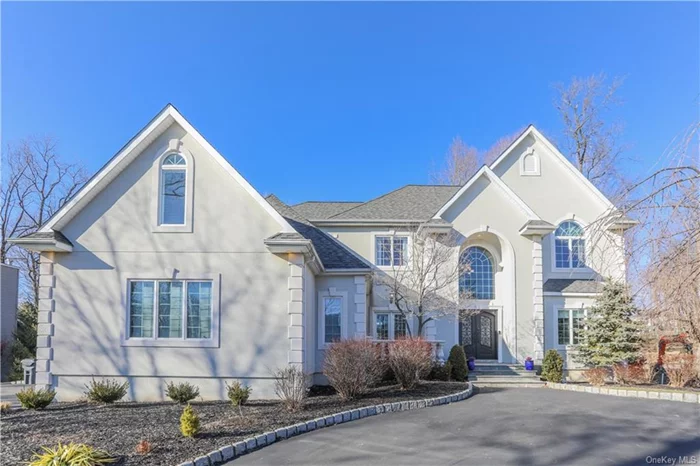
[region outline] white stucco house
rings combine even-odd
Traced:
[[[465,186],[405,186],[366,202],[307,202],[288,206],[275,196],[262,197],[236,170],[172,105],[168,105],[92,177],[83,189],[34,234],[13,240],[21,246],[42,253],[36,383],[56,388],[58,400],[76,399],[93,376],[129,380],[131,400],[163,399],[165,382],[186,380],[198,384],[204,398],[224,398],[225,382],[236,378],[252,386],[257,397],[272,396],[271,370],[288,364],[300,365],[320,382],[325,347],[335,339],[353,337],[391,340],[404,334],[406,323],[372,281],[373,269],[410,266],[406,232],[425,224],[439,224],[442,231],[457,232],[461,238],[454,257],[468,256],[473,266],[462,282],[481,303],[481,313],[464,320],[448,317],[429,323],[424,336],[448,349],[458,343],[477,359],[519,364],[529,355],[539,361],[548,348],[560,350],[568,359],[586,312],[606,275],[624,276],[622,233],[631,223],[622,217],[605,224],[615,243],[604,251],[588,239],[587,226],[616,208],[532,125],[491,165],[482,167]]]

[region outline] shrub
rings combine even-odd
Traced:
[[[55,390],[38,389],[38,390],[33,387],[29,387],[18,392],[16,396],[23,408],[30,409],[42,409],[48,406],[53,400],[55,396]]]
[[[695,358],[693,354],[668,354],[663,356],[663,367],[668,377],[670,385],[674,387],[683,387],[690,382],[698,375],[695,366]]]
[[[441,365],[439,362],[434,363],[428,376],[428,380],[449,381],[451,376],[452,368],[452,364],[448,361]]]
[[[180,429],[183,436],[191,438],[195,437],[199,433],[200,427],[200,421],[199,417],[190,404],[186,405],[180,418]]]
[[[451,365],[451,375],[454,380],[460,381],[464,381],[467,377],[468,372],[466,355],[462,346],[458,345],[454,345],[451,349],[448,357],[448,361]]]
[[[555,349],[551,349],[547,351],[543,360],[541,377],[546,381],[560,383],[563,379],[563,360],[560,354]]]
[[[349,339],[332,343],[325,353],[323,372],[342,399],[352,399],[365,393],[369,388],[377,383],[383,375],[385,366],[382,362],[380,347],[376,346],[371,342],[363,339]]]
[[[151,452],[153,448],[152,444],[146,440],[141,440],[137,445],[135,449],[136,453],[143,455],[147,454]]]
[[[86,387],[85,395],[87,396],[88,401],[103,403],[112,403],[120,400],[125,396],[129,387],[128,381],[121,383],[114,379],[108,380],[96,381],[93,379]]]
[[[11,403],[9,402],[0,402],[0,414],[6,414],[10,412],[11,410]]]
[[[199,389],[198,387],[187,382],[177,383],[177,384],[168,382],[166,385],[166,395],[173,401],[183,404],[188,402],[198,397],[199,395]]]
[[[302,369],[295,366],[292,366],[274,371],[275,382],[274,386],[275,392],[289,412],[295,412],[302,408],[303,404],[308,392],[307,388],[310,384],[310,377],[304,373]]]
[[[428,375],[432,365],[432,353],[430,343],[418,338],[413,339],[403,339],[395,341],[389,348],[389,353],[388,362],[393,371],[397,381],[403,389],[410,389],[414,387],[420,379]]]
[[[73,443],[67,444],[59,444],[55,448],[42,447],[43,452],[34,454],[29,466],[99,466],[114,462],[117,460],[110,457],[106,452],[94,448],[85,444],[77,444]]]
[[[235,381],[230,385],[226,384],[227,390],[227,395],[229,399],[233,405],[239,407],[246,404],[252,391],[252,388],[241,384],[240,382]]]
[[[604,385],[609,375],[609,369],[605,367],[594,367],[586,371],[584,375],[588,382],[592,385],[600,386]]]
[[[648,383],[649,380],[646,374],[647,370],[642,362],[630,364],[624,362],[613,365],[613,376],[616,384],[635,384]]]

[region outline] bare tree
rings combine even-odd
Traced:
[[[374,283],[376,292],[387,300],[406,318],[408,336],[422,336],[426,325],[437,318],[448,316],[466,316],[471,307],[469,297],[459,293],[459,279],[462,273],[469,270],[469,264],[461,263],[459,259],[458,234],[454,233],[443,234],[427,233],[413,229],[404,245],[395,247],[380,253],[385,253],[393,258],[392,263],[400,262],[387,270],[376,269],[374,273]],[[416,328],[411,329],[411,322],[415,318]]]
[[[431,182],[435,184],[450,185],[464,185],[479,169],[484,164],[490,165],[525,129],[522,129],[514,133],[500,138],[487,150],[481,151],[475,147],[467,145],[459,136],[455,137],[450,145],[446,154],[441,168],[432,172],[430,176]]]
[[[55,140],[50,137],[31,137],[7,149],[6,176],[3,180],[2,189],[2,204],[0,214],[2,237],[2,248],[3,262],[12,262],[19,265],[28,283],[27,298],[36,303],[38,295],[39,267],[39,255],[23,249],[14,247],[6,240],[12,237],[25,235],[36,231],[77,192],[87,178],[81,165],[64,162],[58,154]]]
[[[609,83],[603,73],[583,78],[574,77],[568,85],[559,84],[555,85],[558,95],[555,105],[563,120],[565,142],[568,155],[577,168],[591,181],[608,194],[615,194],[621,178],[617,165],[623,149],[618,142],[621,131],[620,125],[605,122],[606,113],[613,107],[619,104],[617,93],[623,82],[623,78],[615,78]]]

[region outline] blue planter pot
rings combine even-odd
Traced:
[[[525,361],[525,369],[530,371],[533,370],[534,370],[534,361]]]
[[[470,371],[474,371],[475,369],[475,361],[473,360],[467,360],[468,368]]]

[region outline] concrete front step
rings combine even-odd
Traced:
[[[522,384],[543,385],[546,383],[538,378],[528,377],[488,376],[476,376],[472,377],[470,373],[468,380],[477,384],[477,385],[488,384]]]
[[[531,377],[537,377],[536,371],[517,370],[519,371],[509,370],[484,370],[476,369],[478,370],[468,372],[471,374],[480,375],[493,375],[506,376],[510,375],[514,376]]]

